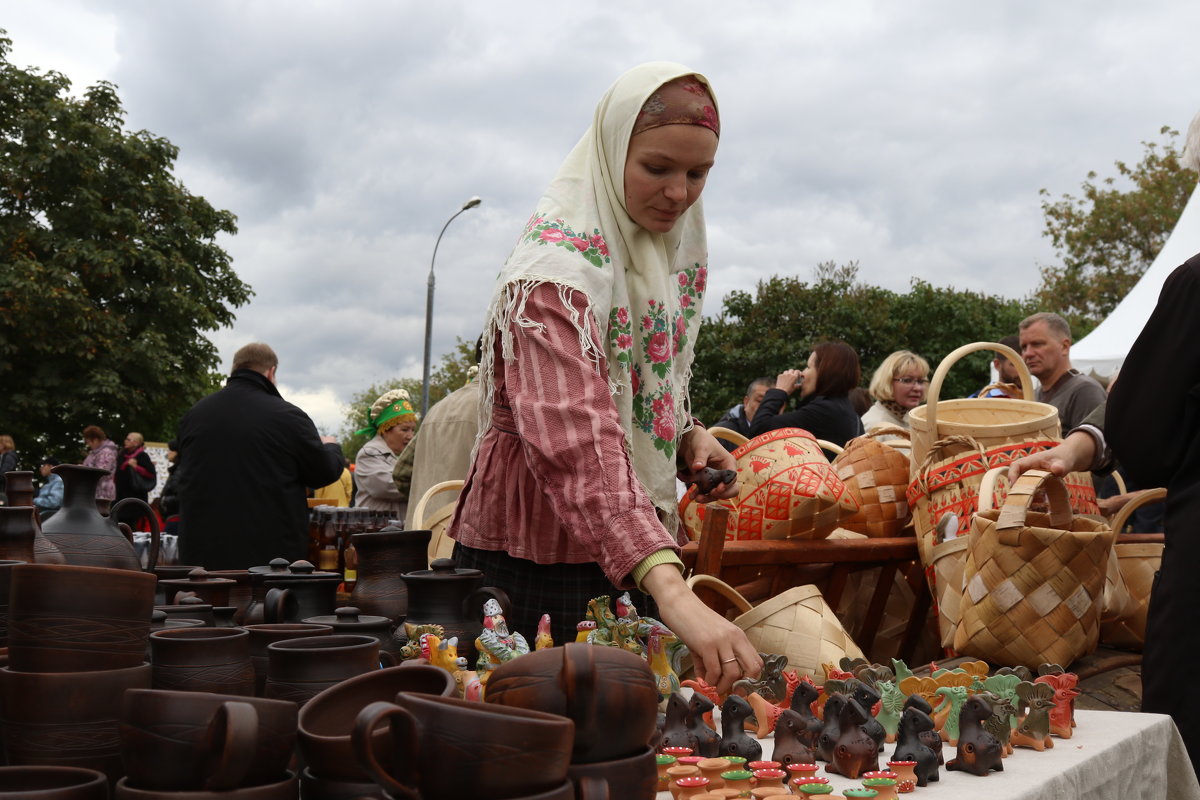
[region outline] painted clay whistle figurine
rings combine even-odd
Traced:
[[[986,776],[991,771],[1003,771],[1003,744],[984,727],[983,723],[992,716],[993,710],[990,703],[981,695],[973,695],[962,704],[958,721],[959,729],[957,745],[957,757],[946,763],[947,770],[965,771],[978,776]]]
[[[745,732],[745,721],[752,713],[752,708],[745,699],[736,695],[730,695],[721,706],[721,716],[722,736],[720,750],[720,756],[740,756],[749,761],[762,760],[762,746],[757,740]]]
[[[832,759],[826,768],[827,772],[837,773],[854,780],[867,771],[879,771],[879,744],[867,731],[868,722],[873,720],[869,712],[864,710],[858,702],[851,698],[847,698],[838,710],[839,718],[837,739],[832,751]],[[827,718],[831,711],[827,704],[826,712]]]
[[[924,711],[914,706],[909,706],[902,711],[897,730],[897,742],[892,761],[916,761],[917,787],[924,787],[931,781],[939,781],[939,755],[924,743],[924,734],[933,733],[937,741],[938,749],[941,750],[941,741],[936,732],[932,718]]]
[[[736,481],[737,473],[733,470],[717,470],[711,467],[707,467],[699,471],[692,473],[682,480],[687,485],[696,485],[698,494],[708,494],[722,484],[731,484]]]

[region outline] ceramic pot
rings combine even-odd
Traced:
[[[648,746],[644,751],[633,756],[620,759],[582,764],[571,764],[568,769],[568,776],[577,784],[582,783],[585,778],[591,778],[599,780],[607,786],[608,793],[611,798],[628,798],[628,800],[651,800],[659,789],[659,776],[657,758],[652,750]],[[661,788],[666,790],[665,767],[662,773],[664,779]]]
[[[366,706],[379,701],[393,701],[400,692],[453,696],[456,690],[454,678],[447,671],[431,665],[410,662],[397,666],[366,673],[346,680],[321,692],[301,708],[298,720],[299,749],[314,776],[324,780],[366,784],[371,779],[355,758],[351,740],[356,717]],[[384,747],[388,736],[386,725],[380,725],[372,734],[374,751],[385,760]]]
[[[342,574],[333,572],[317,572],[311,563],[306,561],[297,561],[290,565],[288,574],[268,573],[263,580],[266,592],[263,603],[263,620],[268,623],[298,622],[306,618],[315,616],[332,615],[337,606],[336,597],[337,588],[342,582]]]
[[[221,629],[205,627],[167,629],[150,634],[154,674],[153,688],[186,691],[199,691],[252,697],[254,689],[254,673],[249,657],[249,634],[243,629]]]
[[[43,523],[42,532],[60,551],[68,564],[142,571],[142,567],[132,543],[132,535],[122,531],[117,522],[120,510],[127,505],[141,506],[150,522],[151,536],[147,570],[154,570],[160,547],[160,530],[157,516],[146,503],[136,498],[126,498],[112,505],[109,517],[102,516],[96,505],[95,492],[99,479],[107,474],[105,470],[75,465],[60,464],[51,470],[62,478],[64,483],[63,505],[57,513]]]
[[[268,665],[268,655],[267,648],[270,643],[290,639],[305,638],[330,634],[333,630],[330,626],[299,623],[288,623],[272,624],[265,623],[243,626],[249,635],[249,642],[251,662],[255,673],[255,696],[263,696],[266,682]]]
[[[185,578],[160,579],[158,583],[169,603],[178,604],[178,593],[188,592],[193,594],[205,603],[215,606],[229,606],[231,592],[236,583],[233,579],[217,577],[200,566],[189,572]]]
[[[191,571],[199,567],[195,565],[163,565],[159,564],[154,567],[152,571],[160,581],[174,579],[186,578]],[[164,587],[159,586],[156,591],[156,605],[169,605],[166,595]]]
[[[254,624],[247,622],[245,616],[254,598],[253,591],[254,574],[246,570],[212,570],[208,572],[210,577],[233,580],[234,584],[230,589],[227,603],[237,608],[234,619],[236,625]]]
[[[637,754],[646,748],[655,731],[658,699],[655,676],[643,659],[622,649],[572,642],[562,646],[533,652],[502,664],[489,676],[485,698],[486,703],[532,709],[568,717],[575,721],[576,731],[571,760],[575,764],[613,761]]]
[[[405,619],[408,613],[408,588],[402,576],[406,573],[426,569],[428,565],[428,546],[431,536],[431,530],[405,530],[390,526],[376,532],[355,534],[349,538],[358,558],[356,582],[349,601],[364,614],[388,617],[394,625]]]
[[[4,797],[10,800],[108,800],[108,780],[104,774],[95,770],[61,766],[9,766],[0,768],[0,786]]]
[[[290,702],[205,693],[139,689],[126,691],[121,708],[121,728],[122,751],[129,783],[140,789],[187,791],[225,789],[274,783],[284,779],[295,748],[297,707]]]
[[[732,769],[732,762],[724,758],[705,758],[695,765],[701,770],[701,774],[709,781],[708,785],[711,790],[722,788],[725,784],[721,774]]]
[[[505,708],[455,698],[413,693],[399,693],[395,703],[379,702],[366,706],[356,718],[352,739],[358,761],[371,777],[395,798],[474,797],[514,798],[550,792],[566,782],[575,724],[565,717],[519,708]],[[381,759],[374,748],[373,733],[381,721],[391,723],[384,751],[392,760]],[[464,732],[469,732],[470,747],[463,747]]]
[[[10,664],[13,669],[26,672],[66,672],[119,669],[138,666],[144,661],[153,603],[155,577],[149,574],[117,569],[63,565],[25,564],[11,567],[9,648]]]
[[[300,773],[300,800],[390,800],[381,787],[373,782],[357,782],[339,781],[317,777],[307,768]]]
[[[28,563],[65,564],[66,562],[61,553],[43,534],[36,508],[32,504],[32,490],[28,502],[17,503],[10,488],[8,505],[0,507],[0,559],[24,561]],[[11,488],[12,476],[22,473],[8,473]]]
[[[0,648],[8,648],[8,623],[11,571],[11,567],[27,562],[8,560],[2,560],[0,564]]]
[[[385,651],[395,653],[398,649],[392,637],[393,620],[384,616],[370,616],[361,614],[358,608],[351,606],[337,608],[333,616],[321,616],[305,619],[303,623],[322,625],[331,627],[335,634],[352,634],[372,636],[379,641],[381,651]]]
[[[161,611],[170,619],[190,619],[200,621],[204,626],[211,627],[215,626],[215,618],[213,606],[193,597],[194,598],[183,598],[181,603],[176,605],[155,605],[155,611]]]
[[[408,612],[405,622],[409,624],[437,624],[443,627],[446,638],[458,637],[457,654],[466,658],[468,665],[475,665],[477,658],[474,642],[482,630],[482,606],[487,599],[494,599],[499,602],[506,617],[511,617],[511,604],[507,595],[500,589],[483,585],[485,575],[477,569],[458,569],[452,559],[435,559],[428,569],[405,573],[403,577],[408,589]],[[403,632],[401,626],[395,633]]]
[[[268,656],[267,677],[264,692],[265,697],[290,700],[302,705],[323,690],[354,676],[379,669],[380,659],[379,643],[374,637],[358,635],[331,635],[285,640],[270,643],[267,648]]]
[[[124,774],[119,741],[119,712],[122,695],[129,688],[150,688],[152,671],[147,663],[132,668],[83,672],[33,673],[15,671],[7,667],[0,669],[0,721],[3,725],[5,753],[9,764],[72,766],[98,770],[114,781]]]
[[[687,800],[701,794],[707,794],[710,789],[710,782],[709,778],[702,776],[691,776],[678,779],[676,783],[677,790],[674,796],[677,800]]]
[[[295,773],[289,773],[286,779],[277,783],[239,788],[226,791],[202,791],[180,792],[136,789],[130,786],[127,779],[120,780],[115,787],[114,799],[119,800],[295,800],[298,795],[298,780]]]
[[[677,763],[667,769],[668,787],[673,799],[677,800],[680,789],[678,785],[679,780],[692,777],[702,777],[699,768],[692,764],[681,764]]]

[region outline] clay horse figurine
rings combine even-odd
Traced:
[[[904,709],[899,720],[897,732],[897,741],[892,760],[899,761],[914,761],[918,764],[915,768],[918,787],[924,787],[931,781],[938,781],[940,776],[938,769],[938,754],[924,743],[922,734],[932,732],[937,736],[932,718],[925,712],[913,705]],[[941,741],[938,737],[938,747],[940,751]]]
[[[742,697],[730,694],[721,707],[721,718],[722,734],[720,750],[720,756],[737,756],[745,758],[748,762],[762,760],[762,745],[745,731],[745,720],[753,714],[750,704]]]
[[[705,722],[706,716],[713,710],[714,705],[710,699],[697,692],[693,692],[688,704],[688,711],[686,721],[686,727],[691,740],[695,742],[693,749],[695,755],[707,758],[717,758],[721,753],[721,736]]]
[[[973,695],[964,702],[959,713],[959,730],[957,742],[957,757],[946,763],[947,770],[965,771],[978,776],[986,776],[991,771],[1003,771],[1003,746],[999,740],[985,728],[983,723],[992,716],[993,710],[990,703],[981,695]]]
[[[855,699],[847,698],[839,710],[838,734],[832,753],[831,762],[826,766],[826,771],[841,774],[855,781],[865,772],[879,770],[879,745],[875,738],[868,733],[868,724],[874,720]],[[831,713],[827,702],[826,715]]]

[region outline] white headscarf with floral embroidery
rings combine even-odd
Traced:
[[[583,351],[599,368],[604,364],[635,472],[672,535],[677,530],[676,459],[679,436],[691,427],[688,381],[707,277],[707,246],[701,201],[694,203],[667,234],[652,233],[634,222],[624,207],[624,170],[627,150],[637,115],[649,97],[664,83],[693,74],[713,93],[705,78],[682,65],[655,61],[634,68],[618,78],[597,106],[593,123],[559,169],[500,274],[488,312],[483,343],[481,437],[491,423],[495,337],[500,334],[504,359],[513,358],[512,326],[539,327],[523,313],[530,287],[549,282],[587,294],[590,314],[576,320]],[[596,332],[605,346],[598,350],[592,340]],[[563,306],[574,313],[564,293]]]

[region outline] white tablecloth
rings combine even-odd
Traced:
[[[1004,760],[1004,772],[994,772],[985,777],[939,768],[940,780],[903,797],[924,800],[951,798],[958,800],[1060,800],[1200,800],[1200,787],[1175,724],[1165,715],[1121,712],[1076,711],[1077,726],[1071,739],[1053,738],[1054,747],[1041,752],[1021,747]],[[838,790],[862,784],[822,770],[819,774],[827,777]],[[884,769],[895,745],[889,744],[881,754],[880,765]],[[773,747],[773,739],[762,739],[765,760]],[[947,760],[953,757],[953,749],[946,745],[943,750]],[[657,797],[670,800],[670,793],[662,792]]]

